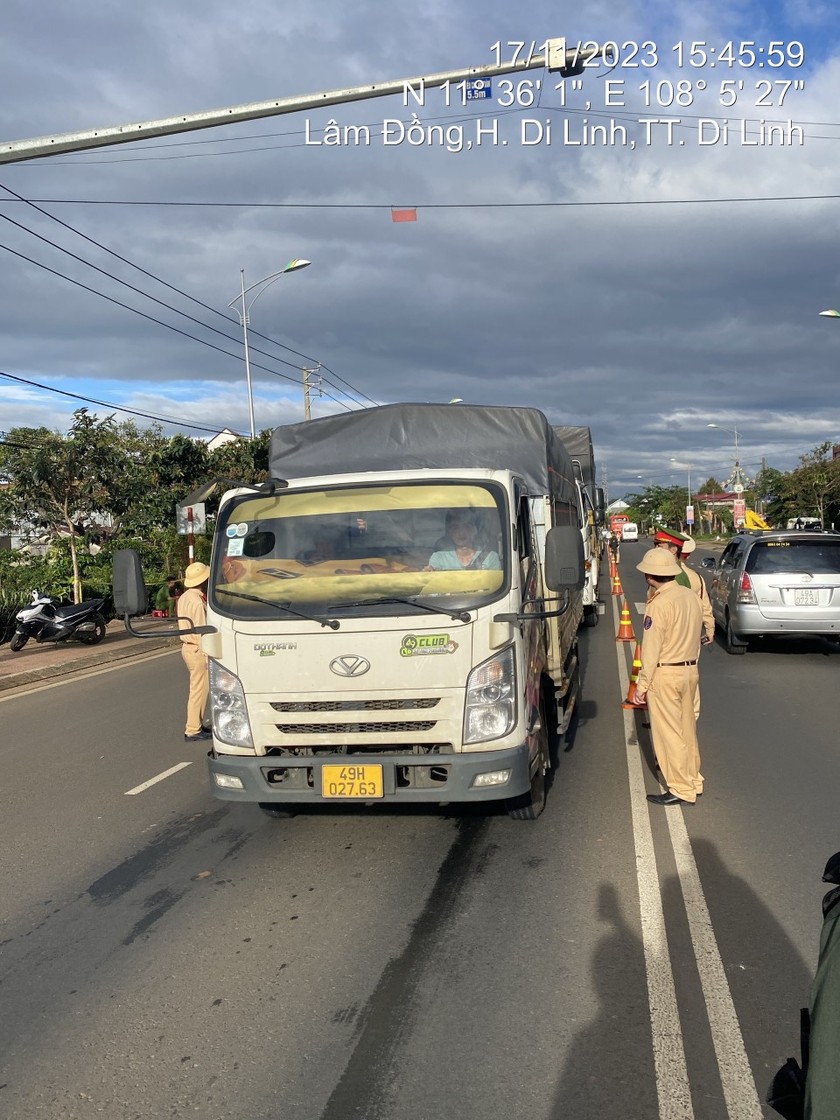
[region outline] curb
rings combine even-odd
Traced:
[[[82,653],[77,657],[70,656],[65,660],[53,664],[0,675],[0,693],[46,680],[70,676],[104,665],[123,661],[140,659],[153,652],[164,650],[176,650],[180,641],[174,638],[164,640],[134,640],[131,645],[126,644],[117,649],[107,647],[94,652]]]

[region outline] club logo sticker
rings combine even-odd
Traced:
[[[400,657],[406,657],[453,653],[459,648],[458,643],[451,639],[449,634],[444,634],[407,635],[401,640]]]

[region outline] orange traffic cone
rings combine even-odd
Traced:
[[[611,581],[617,576],[618,572],[616,561],[611,557],[610,560],[610,571],[609,573]]]
[[[627,709],[647,709],[646,701],[640,704],[635,701],[635,693],[639,672],[641,668],[641,644],[637,642],[636,646],[626,701],[622,703],[622,708]]]
[[[635,636],[633,630],[629,608],[625,602],[622,608],[620,618],[620,623],[616,639],[618,641],[635,641]]]
[[[612,581],[612,595],[623,595],[623,592],[619,576],[617,570],[616,571]]]

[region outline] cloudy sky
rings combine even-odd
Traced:
[[[168,431],[250,430],[243,341],[236,303],[242,269],[249,286],[301,257],[313,264],[249,296],[253,397],[257,429],[303,419],[302,367],[320,368],[322,394],[312,393],[312,415],[402,400],[535,405],[557,424],[588,424],[611,497],[645,483],[695,483],[731,471],[736,435],[747,472],[766,462],[785,470],[823,439],[840,440],[840,323],[818,314],[840,304],[840,30],[828,2],[725,0],[600,0],[565,10],[547,2],[429,0],[419,8],[383,0],[223,3],[218,0],[73,0],[6,0],[0,55],[0,140],[9,141],[124,124],[490,64],[552,37],[619,45],[615,66],[595,65],[574,83],[540,68],[493,80],[493,99],[462,104],[459,91],[428,90],[423,106],[392,96],[32,161],[0,164],[0,432],[21,425],[66,429],[79,401],[62,391],[163,419]],[[417,222],[393,222],[392,208],[417,208]]]

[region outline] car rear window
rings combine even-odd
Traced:
[[[815,573],[840,575],[840,543],[831,543],[815,539],[814,540],[780,541],[766,541],[755,544],[749,554],[746,564],[746,571],[755,574],[786,573]]]

